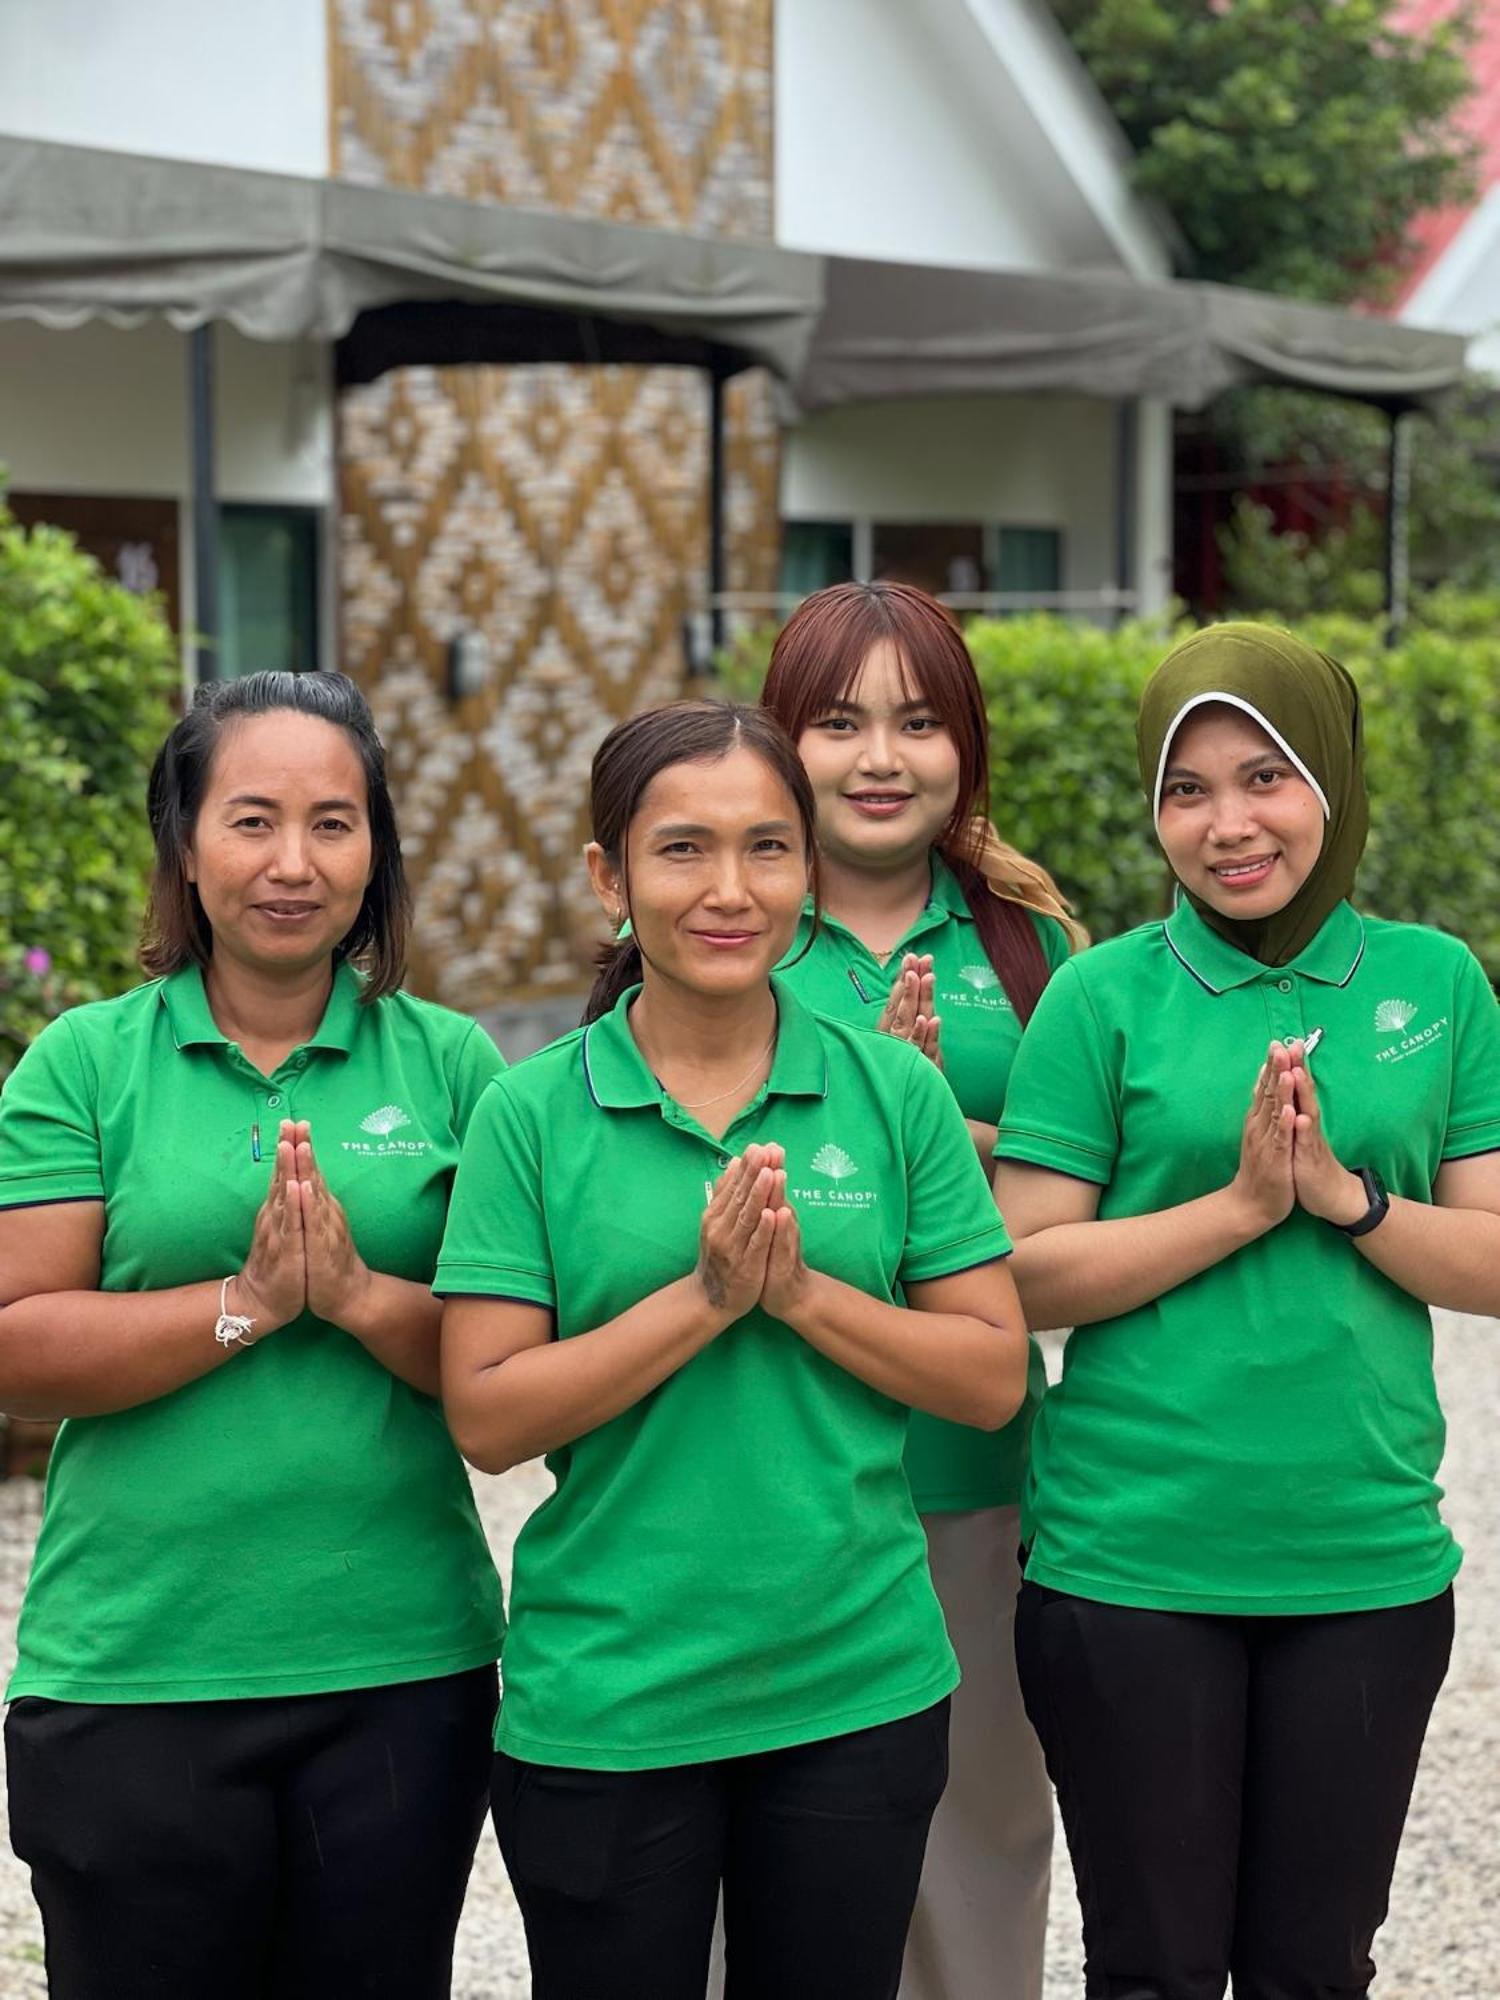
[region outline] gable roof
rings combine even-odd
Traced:
[[[1176,231],[1166,213],[1138,197],[1130,180],[1134,155],[1122,128],[1046,0],[961,0],[962,9],[1018,94],[1013,115],[1032,121],[1031,144],[1047,147],[1078,201],[1087,209],[1125,270],[1142,279],[1170,277]]]
[[[1097,270],[1165,280],[1172,269],[1170,225],[1134,191],[1129,144],[1044,0],[790,0],[776,9],[777,241],[816,254],[904,260],[914,251],[941,265],[1037,271]]]
[[[1442,311],[1438,295],[1443,288],[1428,282],[1480,209],[1494,208],[1493,196],[1500,187],[1500,5],[1486,4],[1473,9],[1475,36],[1469,59],[1476,88],[1458,115],[1458,123],[1478,144],[1476,200],[1468,204],[1452,204],[1419,217],[1410,232],[1419,252],[1397,295],[1394,311],[1404,318],[1409,308]],[[1395,16],[1396,25],[1404,32],[1421,36],[1450,18],[1458,11],[1458,0],[1406,0]]]

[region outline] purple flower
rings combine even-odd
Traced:
[[[24,964],[27,970],[38,978],[45,977],[52,969],[52,958],[48,951],[40,947],[32,947],[24,954]]]

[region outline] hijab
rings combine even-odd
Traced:
[[[1323,845],[1309,874],[1285,907],[1261,919],[1241,920],[1224,915],[1184,886],[1183,892],[1206,923],[1225,940],[1267,966],[1288,964],[1308,945],[1337,906],[1351,895],[1368,828],[1360,699],[1353,679],[1338,662],[1288,633],[1270,625],[1242,622],[1208,627],[1179,644],[1158,667],[1144,689],[1136,727],[1141,776],[1155,824],[1159,823],[1163,779],[1173,741],[1186,718],[1205,703],[1226,703],[1250,717],[1275,742],[1318,797],[1325,819]]]

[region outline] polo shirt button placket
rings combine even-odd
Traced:
[[[1304,1031],[1301,1019],[1301,1008],[1297,998],[1297,982],[1290,977],[1281,976],[1264,982],[1268,1021],[1271,1038],[1284,1042],[1300,1037]]]

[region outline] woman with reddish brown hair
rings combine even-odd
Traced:
[[[1088,939],[1046,870],[1002,840],[989,821],[988,727],[982,692],[963,637],[939,601],[909,585],[842,583],[814,594],[795,612],[777,640],[762,700],[796,742],[816,794],[823,908],[818,924],[810,904],[781,977],[813,1007],[914,1042],[944,1071],[988,1173],[1009,1074],[1022,1030],[1054,969]],[[1052,1832],[1051,1797],[1040,1750],[1022,1707],[1012,1648],[1021,1489],[1029,1430],[1046,1378],[1033,1343],[1027,1403],[1007,1428],[989,1436],[913,1412],[906,1454],[907,1476],[927,1533],[932,1573],[965,1678],[953,1701],[951,1783],[934,1819],[901,1990],[905,2000],[959,2000],[981,1991],[1005,2000],[1040,2000]]]

